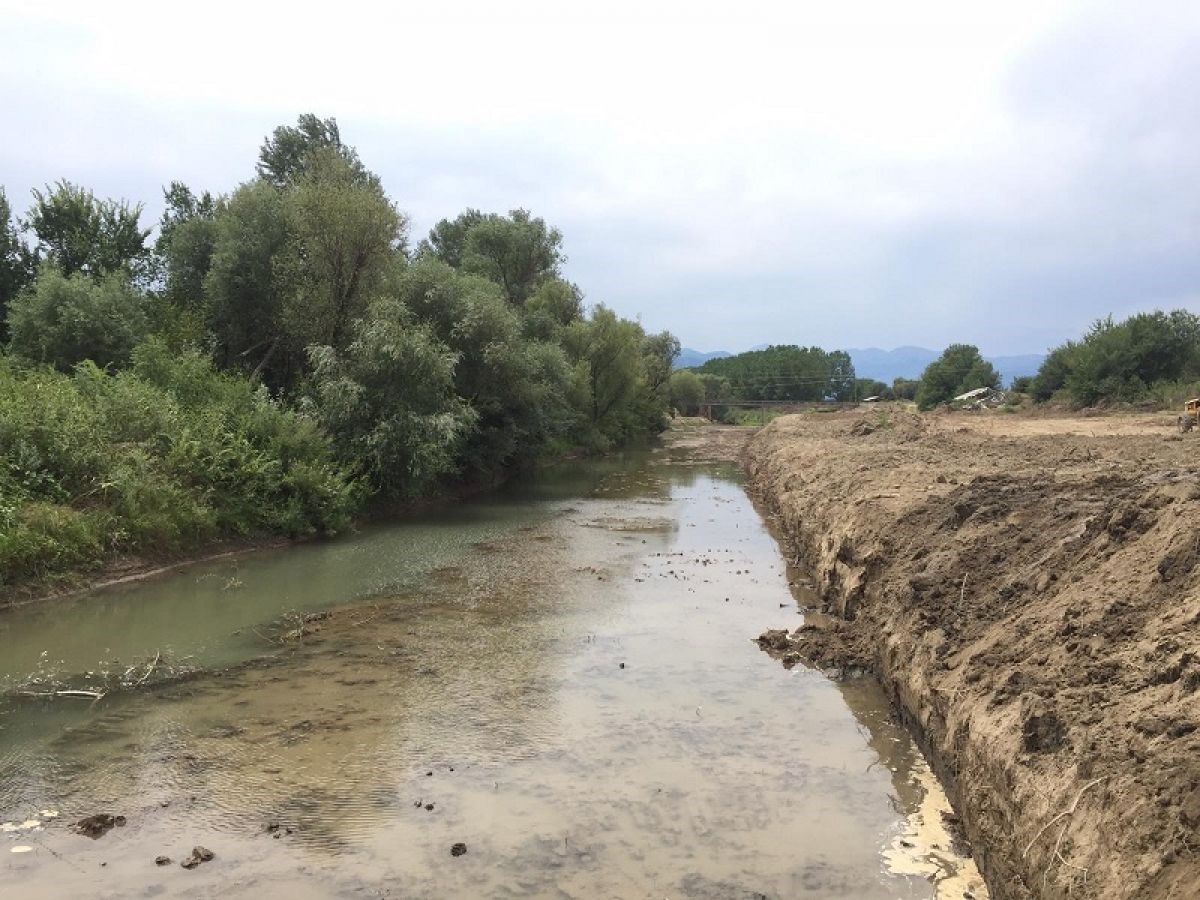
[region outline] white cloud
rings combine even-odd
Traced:
[[[1198,109],[1193,101],[1200,16],[1190,3],[1151,3],[1134,8],[1069,2],[789,3],[481,2],[321,5],[216,3],[182,12],[170,4],[65,2],[38,6],[0,1],[0,81],[8,93],[0,170],[17,205],[31,186],[63,176],[156,205],[158,186],[173,178],[222,190],[249,176],[261,136],[304,110],[338,117],[343,131],[422,229],[468,205],[497,210],[526,205],[566,231],[571,274],[593,296],[699,346],[738,347],[781,338],[834,345],[978,341],[994,352],[1040,349],[1102,313],[1195,297]]]

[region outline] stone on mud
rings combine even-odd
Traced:
[[[70,829],[77,833],[94,839],[98,839],[114,827],[122,827],[127,823],[124,815],[114,815],[107,813],[98,813],[81,819],[71,825]]]

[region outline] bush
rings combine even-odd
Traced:
[[[297,534],[336,530],[347,522],[353,504],[348,476],[334,463],[329,439],[311,419],[282,408],[243,378],[217,373],[198,352],[175,354],[153,341],[134,349],[129,370],[110,376],[88,361],[69,374],[0,357],[0,586],[92,567],[118,552],[172,552],[202,539],[267,532]]]
[[[948,347],[939,358],[927,366],[922,375],[915,395],[915,399],[919,409],[928,410],[966,392],[983,387],[999,387],[1000,377],[991,364],[983,359],[978,349],[972,345],[956,344]]]
[[[457,469],[457,455],[476,419],[472,408],[454,393],[454,370],[458,357],[436,339],[428,328],[415,323],[412,313],[394,298],[375,302],[366,318],[357,323],[354,338],[344,353],[327,346],[310,348],[321,418],[335,439],[342,459],[378,493],[387,499],[408,499],[430,489],[439,478]]]
[[[1062,390],[1075,405],[1086,406],[1104,402],[1134,402],[1153,398],[1156,384],[1195,381],[1200,375],[1200,317],[1184,309],[1167,313],[1159,311],[1135,315],[1117,324],[1111,317],[1097,321],[1080,341],[1069,341],[1051,351],[1034,380],[1032,388],[1036,400],[1045,400]]]
[[[98,281],[81,274],[65,276],[47,264],[41,270],[32,289],[17,296],[9,306],[10,350],[35,361],[48,363],[64,371],[85,359],[102,366],[126,363],[133,348],[147,333],[147,320],[141,298],[131,290],[123,274],[111,274]]]
[[[706,386],[701,377],[692,371],[686,369],[673,372],[670,378],[669,389],[671,406],[684,415],[695,415],[699,407],[705,400]]]

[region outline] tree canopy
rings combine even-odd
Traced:
[[[36,268],[36,256],[25,244],[5,192],[0,188],[0,342],[7,338],[6,316],[9,304],[33,279]]]
[[[758,400],[814,401],[829,399],[844,401],[855,399],[855,373],[849,355],[843,351],[826,351],[817,347],[803,347],[792,345],[775,345],[762,350],[749,351],[729,357],[710,359],[697,369],[698,373],[716,375],[725,378],[735,399]]]
[[[1095,322],[1080,341],[1069,341],[1051,350],[1030,386],[1036,400],[1046,400],[1061,391],[1076,405],[1090,405],[1103,401],[1131,401],[1139,399],[1154,385],[1175,380],[1200,378],[1200,317],[1186,310],[1136,314],[1118,323],[1111,316]]]
[[[441,220],[418,249],[422,255],[431,255],[456,268],[488,278],[501,286],[508,301],[515,305],[523,305],[540,285],[559,276],[561,267],[566,258],[562,251],[562,233],[525,209],[512,210],[507,216],[495,214],[485,215],[474,209],[469,209],[454,220]]]
[[[36,237],[38,256],[49,261],[64,275],[82,274],[97,278],[118,271],[132,272],[134,265],[143,260],[148,251],[145,242],[151,230],[140,227],[141,203],[132,205],[124,201],[97,199],[91,191],[62,179],[52,187],[33,191],[34,203],[27,216],[28,225]]]
[[[928,410],[966,392],[983,387],[999,388],[1001,378],[992,365],[982,357],[977,347],[966,344],[953,344],[946,348],[940,357],[928,365],[922,374],[914,396],[919,409]]]

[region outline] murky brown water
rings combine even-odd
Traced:
[[[206,670],[179,683],[158,683],[158,668],[140,690],[110,694],[98,702],[10,698],[0,710],[0,820],[18,827],[0,834],[0,897],[186,897],[919,898],[936,896],[933,882],[962,868],[942,835],[923,846],[919,815],[936,818],[940,797],[909,737],[892,719],[879,689],[867,679],[839,683],[801,667],[786,672],[750,641],[765,628],[799,623],[784,561],[730,466],[692,464],[660,451],[618,467],[588,468],[550,490],[523,488],[445,517],[240,562],[236,571],[196,569],[138,588],[12,614],[0,626],[9,688],[40,663],[60,683],[87,683],[85,670],[167,652]],[[271,621],[284,610],[335,606],[331,615],[280,647]],[[65,823],[100,810],[125,815],[129,823],[95,840],[70,833]],[[195,844],[211,848],[217,858],[189,872],[178,865]],[[968,866],[951,895],[959,898],[975,877]]]

